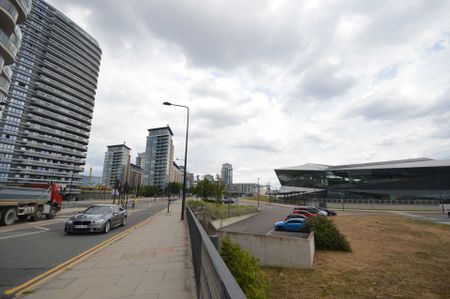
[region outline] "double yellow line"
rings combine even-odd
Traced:
[[[149,222],[152,220],[152,216],[147,219],[142,221],[128,229],[116,235],[109,239],[102,242],[82,253],[68,260],[45,272],[39,275],[16,287],[6,290],[4,294],[6,298],[12,298],[20,295],[26,292],[28,292],[47,281],[51,278],[63,271],[69,268],[74,266],[93,254],[97,252],[116,241],[124,237],[128,234]]]

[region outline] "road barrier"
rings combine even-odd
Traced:
[[[227,267],[205,231],[192,211],[188,206],[186,210],[192,251],[192,255],[197,291],[197,297],[201,299],[217,298],[230,299],[245,299],[246,297]]]

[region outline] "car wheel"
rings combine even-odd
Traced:
[[[110,221],[107,221],[104,228],[104,231],[103,231],[105,234],[109,232],[111,228],[111,224]]]
[[[33,221],[37,221],[41,220],[41,219],[43,215],[43,211],[42,207],[38,207],[35,212],[34,215],[31,216],[31,220]]]
[[[127,217],[123,217],[123,218],[121,226],[125,226],[127,221]]]
[[[8,208],[2,211],[1,220],[1,224],[7,226],[11,225],[15,222],[17,215],[17,210],[14,208]]]

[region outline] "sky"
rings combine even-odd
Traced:
[[[186,113],[183,108],[163,106],[162,102],[166,101],[189,106],[191,110],[189,140],[188,171],[198,174],[219,174],[222,163],[232,163],[234,170],[234,182],[260,182],[280,186],[273,169],[309,163],[316,163],[333,165],[423,157],[450,159],[450,1],[425,0],[421,1],[293,1],[233,0],[185,1],[163,0],[148,1],[128,0],[49,0],[50,4],[65,14],[93,36],[99,43],[103,51],[85,173],[92,167],[94,175],[101,175],[106,145],[124,143],[132,149],[132,162],[139,151],[144,152],[148,128],[170,125],[174,133],[175,157],[184,159]]]

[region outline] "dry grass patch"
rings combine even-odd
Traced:
[[[338,216],[333,219],[340,230],[348,239],[352,247],[353,253],[322,251],[316,251],[314,270],[302,270],[275,268],[265,268],[267,279],[271,282],[273,298],[426,298],[450,298],[450,226],[416,221],[394,216]]]

